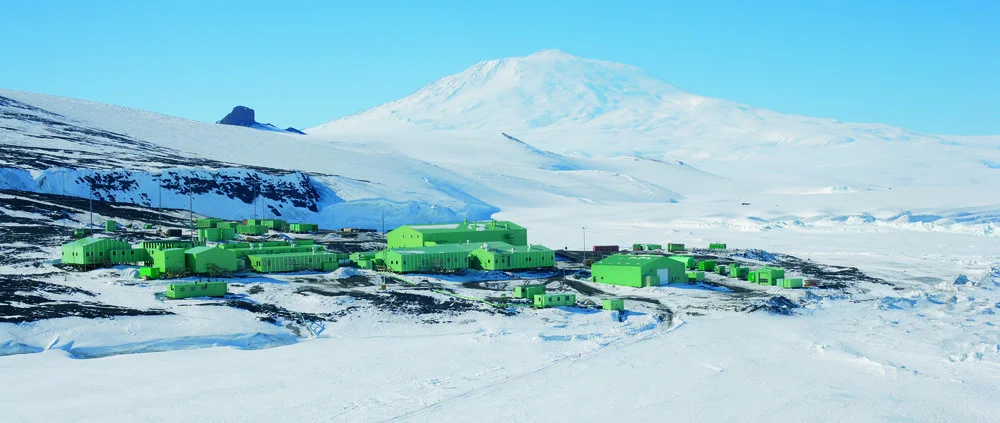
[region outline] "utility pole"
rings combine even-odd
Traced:
[[[586,233],[586,229],[588,229],[584,226],[582,227],[583,235],[583,262],[585,265],[586,261],[587,254]]]
[[[193,199],[192,194],[189,190],[189,230],[191,235],[192,245],[195,245],[194,222],[193,217]]]
[[[89,233],[93,236],[93,225],[94,227],[93,220],[93,182],[91,181],[89,185],[89,190],[88,194],[89,202],[89,212],[90,218]]]
[[[381,209],[381,231],[384,235],[385,231],[385,224],[384,213],[384,209]]]
[[[157,175],[156,179],[158,184],[158,212],[160,220],[160,226],[162,229],[164,220],[163,216],[162,203],[162,172]]]

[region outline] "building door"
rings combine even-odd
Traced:
[[[661,268],[663,269],[657,269],[657,275],[661,284],[667,284],[671,283],[669,272],[669,269],[665,268]]]

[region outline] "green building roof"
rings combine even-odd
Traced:
[[[483,243],[477,243],[461,244],[458,246],[465,247],[467,251],[469,251],[482,248],[487,251],[494,252],[546,252],[552,250],[541,245],[536,245],[516,246],[502,242],[485,242]]]
[[[657,255],[634,255],[616,254],[594,263],[594,265],[625,266],[642,266],[657,261],[662,260],[666,257]]]
[[[415,255],[439,253],[467,253],[472,249],[479,248],[473,245],[471,249],[469,247],[471,244],[446,244],[442,245],[422,247],[412,247],[394,248],[390,251],[403,255]]]
[[[516,229],[524,229],[524,228],[510,221],[495,221],[473,222],[464,221],[466,222],[438,224],[414,225],[405,225],[410,228],[422,233],[448,233],[460,231],[471,232],[494,231],[500,231]]]

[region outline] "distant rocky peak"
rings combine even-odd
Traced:
[[[240,126],[251,127],[256,123],[254,110],[248,107],[240,105],[233,108],[233,110],[217,123],[222,124]]]
[[[303,131],[290,127],[283,130],[269,123],[260,123],[255,120],[255,111],[249,107],[243,106],[235,106],[233,110],[217,123],[221,124],[246,127],[254,129],[271,131],[276,132],[284,132],[305,135]]]

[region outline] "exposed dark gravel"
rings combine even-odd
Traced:
[[[142,310],[111,305],[98,302],[94,293],[82,289],[45,282],[37,279],[50,275],[39,275],[35,276],[0,274],[0,322],[9,323],[22,323],[63,317],[108,318],[120,316],[163,315],[173,314],[168,311],[161,309]],[[78,301],[74,300],[50,299],[44,294],[71,295],[93,298],[96,300]]]

